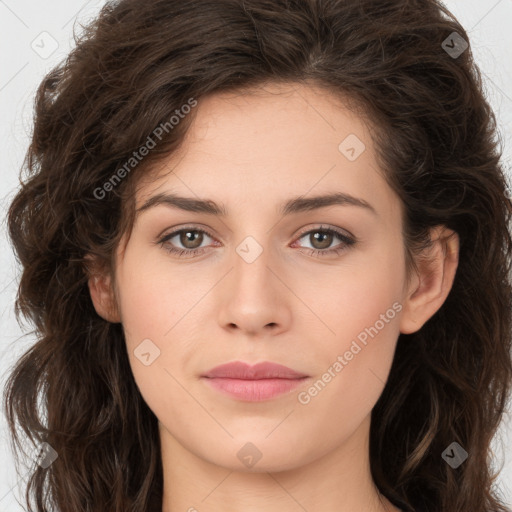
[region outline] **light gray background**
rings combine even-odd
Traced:
[[[67,54],[72,46],[73,25],[79,31],[78,23],[90,20],[104,3],[104,0],[51,0],[44,2],[33,0],[0,0],[0,113],[0,178],[1,182],[0,209],[2,222],[0,226],[0,383],[2,390],[9,369],[14,362],[34,341],[30,336],[24,336],[14,317],[13,308],[18,272],[11,249],[6,239],[5,212],[18,184],[18,173],[28,144],[31,127],[32,101],[37,86],[45,74]],[[504,162],[510,177],[512,156],[512,0],[446,0],[445,4],[456,16],[469,33],[474,54],[484,75],[487,94],[497,115],[504,147]],[[22,496],[8,444],[3,413],[0,418],[0,512],[20,512],[24,510],[17,502]],[[497,467],[504,466],[497,483],[508,505],[512,507],[512,422],[510,413],[505,420],[494,443]]]

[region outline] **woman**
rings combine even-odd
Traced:
[[[484,97],[465,31],[437,1],[233,0],[124,0],[106,5],[97,20],[89,26],[66,62],[48,74],[38,90],[33,139],[26,158],[27,176],[9,211],[10,236],[23,268],[17,306],[37,326],[38,342],[17,364],[6,386],[5,406],[13,438],[18,441],[17,423],[40,449],[27,488],[27,505],[37,511],[228,511],[255,510],[471,512],[507,511],[494,492],[489,446],[507,404],[512,376],[511,345],[510,206],[495,137],[495,118]],[[44,396],[45,419],[38,417],[37,399]]]

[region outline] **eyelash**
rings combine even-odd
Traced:
[[[328,227],[320,226],[320,227],[306,231],[301,233],[297,239],[298,240],[309,234],[320,232],[334,235],[340,239],[344,245],[342,248],[326,249],[323,250],[304,248],[309,250],[311,255],[315,255],[315,257],[322,257],[334,254],[338,255],[345,251],[356,243],[356,239],[350,237],[341,232],[336,229]],[[166,251],[180,257],[193,257],[197,255],[203,254],[206,248],[186,249],[179,249],[165,245],[166,242],[175,236],[187,231],[204,233],[211,238],[215,238],[207,230],[193,226],[189,226],[172,232],[166,235],[156,243],[161,245]]]

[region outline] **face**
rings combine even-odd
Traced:
[[[260,458],[253,471],[278,471],[307,464],[344,446],[369,420],[370,414],[385,385],[400,330],[406,278],[400,201],[381,176],[369,131],[362,121],[326,91],[304,86],[271,85],[257,91],[211,96],[198,102],[196,117],[180,152],[169,157],[137,191],[137,219],[128,240],[117,252],[115,293],[134,378],[145,400],[158,419],[163,437],[205,461],[240,471],[248,456]],[[238,361],[252,365],[269,361],[292,369],[303,378],[236,379],[227,377],[208,378],[204,375],[219,365]],[[192,201],[207,201],[223,214],[194,207]],[[172,196],[189,198],[189,202],[174,200]],[[325,195],[330,199],[312,201]]]

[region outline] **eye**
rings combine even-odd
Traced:
[[[195,227],[187,227],[175,231],[163,237],[163,238],[157,242],[162,245],[168,252],[178,255],[180,257],[191,257],[203,253],[206,247],[201,248],[201,243],[204,241],[205,235],[209,238],[214,238],[208,232],[203,229],[199,229]],[[182,249],[174,247],[176,243],[182,244],[185,247]],[[170,242],[176,238],[175,242]]]
[[[345,234],[337,229],[328,227],[321,226],[316,229],[310,230],[302,234],[299,239],[307,238],[313,246],[312,248],[308,248],[311,254],[322,257],[326,255],[339,254],[346,250],[351,246],[355,244],[356,240],[352,237]],[[333,248],[329,248],[337,237],[342,243]]]
[[[213,239],[213,237],[208,231],[193,226],[189,226],[172,232],[166,235],[157,242],[167,251],[180,257],[193,257],[198,255],[204,253],[208,246],[200,247],[205,240],[205,237]],[[334,228],[322,226],[302,233],[298,240],[308,237],[314,247],[306,248],[310,254],[321,257],[334,254],[340,254],[356,243],[355,239]],[[337,237],[342,243],[333,248],[329,248]],[[184,248],[176,247],[177,244],[181,244]]]

